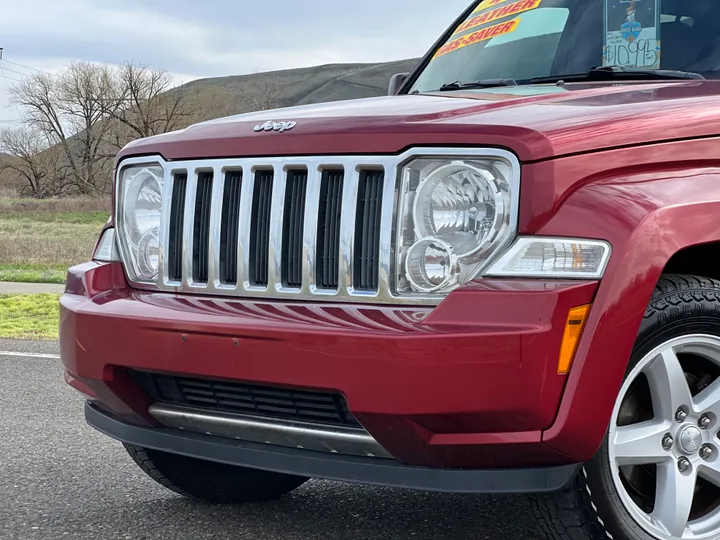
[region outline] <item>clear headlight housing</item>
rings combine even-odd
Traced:
[[[122,252],[127,271],[132,281],[150,283],[157,283],[160,257],[160,231],[162,198],[164,174],[161,165],[145,165],[128,167],[122,171],[118,184],[118,217]]]
[[[460,285],[477,277],[493,255],[508,244],[514,232],[517,209],[514,204],[517,187],[513,181],[513,165],[502,157],[461,159],[445,158],[423,158],[411,162],[403,168],[399,201],[396,246],[396,290],[401,295],[431,295],[446,294]]]

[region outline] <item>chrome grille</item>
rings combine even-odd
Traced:
[[[234,159],[166,163],[161,232],[161,289],[186,293],[287,299],[309,297],[322,300],[396,302],[389,285],[390,249],[396,181],[396,167],[389,167],[382,160],[360,157],[355,159],[317,158]]]

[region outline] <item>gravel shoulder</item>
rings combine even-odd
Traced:
[[[62,294],[64,290],[64,285],[60,284],[42,283],[0,282],[0,294],[42,294],[46,293],[55,294]]]

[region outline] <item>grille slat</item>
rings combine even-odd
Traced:
[[[379,171],[365,171],[361,173],[358,195],[355,235],[354,272],[354,287],[359,290],[374,291],[378,289],[379,275],[378,269],[380,242],[380,224],[382,209],[382,196],[384,185],[384,174]]]
[[[337,289],[338,283],[339,252],[341,205],[344,177],[343,171],[324,171],[322,178],[320,197],[320,210],[318,218],[318,225],[317,258],[316,262],[317,274],[316,281],[318,286],[324,289]]]
[[[272,418],[350,427],[359,427],[357,420],[350,414],[343,396],[336,393],[303,391],[251,384],[180,377],[132,371],[131,376],[153,401],[173,405],[192,407],[223,413],[237,413],[258,415]]]
[[[194,282],[199,283],[207,283],[209,270],[210,215],[212,199],[212,195],[213,177],[212,173],[201,173],[198,177],[198,182],[195,203],[195,215],[193,233],[192,276]]]
[[[171,281],[181,281],[183,277],[182,275],[183,241],[185,205],[185,200],[187,184],[187,174],[176,174],[174,180],[172,194],[171,209],[169,227],[168,268],[168,276]]]
[[[268,286],[269,258],[269,243],[272,197],[274,171],[260,171],[256,175],[253,202],[250,248],[251,256],[250,265],[250,283],[255,286]]]
[[[282,260],[282,282],[284,287],[300,287],[302,283],[302,266],[304,222],[304,212],[307,184],[307,173],[303,171],[291,171],[288,175],[288,182],[286,187],[285,210],[283,225]]]
[[[220,273],[220,282],[224,284],[233,285],[237,284],[238,250],[241,189],[242,191],[242,171],[227,172],[225,179],[221,224]]]

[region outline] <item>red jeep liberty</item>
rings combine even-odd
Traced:
[[[90,262],[70,269],[62,305],[60,336],[67,381],[86,396],[85,415],[89,425],[120,441],[146,474],[175,492],[221,504],[271,500],[314,478],[447,492],[528,493],[546,539],[712,540],[720,537],[720,81],[720,28],[720,3],[712,0],[485,0],[471,5],[411,73],[394,76],[389,96],[260,112],[216,120],[130,144],[117,157],[113,212]]]

